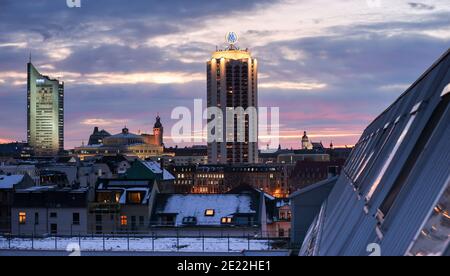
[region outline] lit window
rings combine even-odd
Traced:
[[[114,198],[115,202],[114,200],[114,203],[118,203],[120,200],[121,194],[122,193],[119,192],[115,193]]]
[[[121,226],[127,226],[127,216],[122,216],[120,217],[121,221]]]
[[[19,212],[19,223],[21,224],[25,224],[26,222],[26,213],[24,212]]]
[[[207,209],[205,212],[205,216],[214,216],[215,214],[215,210],[213,209]]]
[[[221,219],[221,223],[224,224],[231,224],[232,220],[232,218],[230,217],[224,217]]]
[[[129,203],[133,203],[137,204],[141,203],[142,199],[141,197],[141,193],[139,192],[130,192],[126,195],[128,196],[128,201]]]

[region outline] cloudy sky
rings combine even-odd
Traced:
[[[353,145],[367,124],[382,111],[450,47],[450,6],[448,0],[431,0],[419,2],[398,0],[347,0],[343,1],[317,0],[242,1],[238,0],[175,0],[157,1],[81,0],[82,8],[68,9],[65,0],[0,0],[0,142],[26,140],[26,64],[30,51],[35,65],[42,73],[65,80],[65,114],[66,148],[74,147],[87,140],[95,125],[117,134],[125,124],[132,132],[150,131],[157,113],[161,114],[166,134],[165,144],[173,145],[170,136],[171,125],[178,121],[169,118],[174,107],[181,106],[193,107],[193,99],[206,99],[206,87],[205,64],[216,47],[224,47],[225,32],[234,31],[240,35],[239,47],[250,49],[260,64],[259,105],[280,107],[281,144],[285,147],[298,147],[302,130],[307,130],[313,140],[340,145]]]

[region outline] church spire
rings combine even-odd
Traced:
[[[154,128],[162,128],[161,117],[160,119],[159,113],[157,113],[156,122],[155,120]]]

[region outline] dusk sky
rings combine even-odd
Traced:
[[[259,61],[259,105],[280,107],[281,146],[299,148],[302,132],[306,129],[314,141],[322,141],[327,145],[332,141],[337,145],[351,145],[355,143],[366,126],[416,80],[450,45],[450,6],[448,0],[432,0],[420,2],[397,0],[350,0],[342,1],[306,0],[266,1],[256,0],[238,1],[175,0],[157,1],[81,0],[82,8],[68,8],[65,0],[0,0],[0,143],[26,139],[26,65],[30,51],[36,68],[46,75],[59,78],[65,82],[65,148],[70,149],[87,141],[95,126],[116,134],[126,125],[132,132],[151,131],[157,112],[161,116],[165,129],[165,144],[171,147],[170,128],[177,121],[170,119],[172,109],[178,106],[193,108],[193,99],[206,99],[206,62],[216,47],[225,48],[224,36],[229,31],[234,31],[240,35],[239,47],[248,48]]]

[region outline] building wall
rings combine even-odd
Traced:
[[[333,173],[339,174],[341,169],[344,165],[344,160],[337,160],[335,161],[321,162],[313,161],[299,161],[295,166],[290,173],[289,178],[289,186],[292,190],[292,192],[296,191],[314,184],[327,179],[331,176],[329,172],[333,171]]]
[[[159,128],[155,128],[153,129],[154,137],[154,144],[159,146],[163,146],[163,127]]]
[[[103,156],[115,156],[120,154],[131,157],[137,157],[141,159],[144,159],[161,156],[163,153],[163,147],[150,144],[141,143],[141,144],[126,145],[116,146],[98,146],[94,147],[90,146],[86,146],[76,147],[74,150],[74,155],[82,161],[90,157]]]
[[[125,205],[122,205],[121,208],[120,216],[127,216],[127,225],[120,225],[122,231],[141,232],[147,232],[149,225],[149,205],[134,205],[129,204]],[[133,224],[133,218],[135,219]]]
[[[22,189],[30,187],[35,184],[31,177],[25,174],[21,182],[15,184],[13,189],[0,189],[0,233],[11,233],[11,210],[13,202],[14,193],[16,189]]]
[[[289,195],[291,189],[288,185],[288,170],[287,166],[266,167],[262,166],[257,166],[253,167],[249,166],[238,167],[218,166],[178,166],[171,169],[175,178],[175,192],[180,193],[211,194],[223,193],[242,185],[249,185],[255,188],[260,189],[267,193],[281,198]]]
[[[85,235],[88,233],[87,229],[88,216],[86,208],[39,208],[35,207],[31,208],[27,208],[13,207],[11,213],[11,226],[13,235],[34,235],[38,236],[43,235],[54,234],[56,233],[51,233],[52,225],[57,225],[57,235]],[[73,213],[79,213],[79,225],[73,224]],[[19,220],[19,215],[24,212],[26,215],[26,221],[22,224]],[[35,214],[38,214],[39,219],[37,224],[36,224]],[[57,217],[51,217],[51,213],[56,213]]]
[[[90,233],[97,234],[126,233],[148,233],[150,219],[155,198],[158,188],[155,184],[151,190],[151,194],[147,204],[130,204],[108,203],[91,203],[89,207],[88,230]]]
[[[242,185],[249,185],[255,188],[262,190],[267,193],[276,197],[282,198],[289,196],[289,189],[287,179],[287,177],[281,168],[280,170],[268,171],[254,171],[256,172],[249,171],[227,172],[225,176],[224,186],[230,189]]]
[[[278,238],[289,238],[291,235],[291,222],[289,221],[279,221],[275,222],[269,223],[267,228],[268,234],[269,237]]]
[[[0,233],[10,233],[11,229],[11,203],[12,199],[11,196],[11,192],[10,192],[6,190],[0,190]]]
[[[95,211],[97,204],[92,202],[89,207],[88,224],[88,233],[93,234],[107,234],[116,233],[120,231],[120,227],[119,223],[120,217],[120,208],[113,207],[110,209],[115,211]],[[115,206],[119,206],[118,204]]]
[[[141,159],[146,159],[152,157],[161,156],[163,153],[163,147],[158,145],[148,144],[141,144],[137,145],[133,145],[127,146],[126,150],[125,155],[130,156],[136,156],[140,158]]]
[[[191,193],[200,194],[213,194],[222,193],[228,191],[224,182],[225,176],[223,171],[197,171],[194,176],[194,184],[192,187]]]
[[[308,230],[310,228],[311,224],[320,211],[322,204],[328,196],[336,183],[337,177],[334,177],[319,184],[316,188],[304,193],[300,192],[292,195],[291,200],[292,218],[291,222],[292,226],[291,235],[291,243],[300,247],[304,240]]]
[[[149,233],[149,205],[136,205],[126,204],[128,205],[121,204],[117,212],[91,212],[89,215],[88,232],[95,234],[132,233]],[[133,225],[133,217],[135,222]]]
[[[237,142],[227,142],[225,137],[229,136],[234,128],[233,120],[231,120],[227,126],[227,107],[232,108],[241,107],[245,109],[258,106],[257,89],[257,77],[258,67],[256,59],[252,58],[248,51],[232,50],[214,52],[212,59],[207,64],[207,107],[216,107],[222,110],[222,115],[223,130],[216,128],[216,135],[222,138],[222,142],[218,141],[213,141],[208,144],[208,163],[212,164],[241,163],[258,163],[258,145],[254,142],[250,142],[248,137],[244,138],[247,143]],[[245,131],[248,135],[251,126],[248,122],[245,127]],[[256,138],[257,136],[258,127],[256,123]],[[207,134],[211,137],[210,133]]]
[[[302,161],[323,162],[329,162],[330,160],[330,155],[328,154],[320,154],[316,153],[308,154],[297,154],[291,153],[293,154],[280,154],[277,158],[277,163],[284,164],[294,164],[297,162]]]
[[[34,149],[34,153],[38,156],[50,156],[55,155],[64,150],[64,83],[54,80],[40,74],[32,64],[28,62],[28,76],[27,109],[27,131],[28,143]]]

